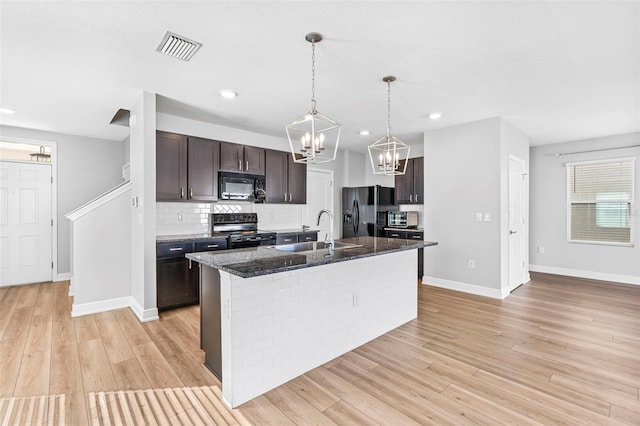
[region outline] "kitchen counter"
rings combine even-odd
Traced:
[[[211,233],[200,233],[196,234],[191,234],[169,235],[156,235],[156,243],[173,242],[187,241],[196,242],[201,240],[205,240],[215,238]]]
[[[357,247],[335,250],[333,256],[327,257],[325,250],[315,252],[295,253],[280,251],[265,246],[259,247],[220,252],[188,253],[186,257],[207,266],[244,278],[254,277],[321,265],[325,265],[395,252],[422,248],[437,245],[437,242],[393,239],[381,237],[355,237],[337,240],[337,241],[361,245]]]
[[[223,400],[231,407],[236,407],[391,330],[417,317],[417,250],[438,244],[433,242],[377,237],[356,237],[338,240],[362,246],[335,250],[332,257],[325,257],[326,250],[304,253],[283,252],[263,246],[215,253],[190,253],[187,257],[200,263],[201,314],[201,346],[205,353],[205,365],[221,379]]]

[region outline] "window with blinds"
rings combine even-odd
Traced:
[[[631,243],[631,214],[633,206],[635,159],[618,159],[595,162],[566,163],[567,170],[568,236],[570,241],[590,242],[621,243],[627,244]]]

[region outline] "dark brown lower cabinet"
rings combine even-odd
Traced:
[[[199,264],[183,257],[177,257],[157,259],[157,307],[160,311],[199,303]]]
[[[412,240],[424,240],[423,232],[419,231],[403,230],[386,230],[386,237],[389,238],[405,239]],[[424,249],[417,249],[418,255],[418,269],[417,274],[418,278],[422,278],[423,274],[424,266]]]

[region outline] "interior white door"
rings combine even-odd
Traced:
[[[526,269],[525,264],[526,225],[525,210],[525,168],[524,161],[514,156],[510,156],[509,161],[509,206],[508,210],[509,234],[509,291],[513,290],[524,282]]]
[[[317,217],[319,212],[323,209],[327,209],[331,211],[335,218],[336,213],[333,208],[333,174],[331,170],[307,169],[307,200],[305,216],[303,219],[303,224],[311,226],[311,229],[319,229],[318,236],[319,240],[324,240],[325,236],[330,234],[330,222],[324,214],[318,227],[317,223]],[[334,236],[337,240],[339,231],[336,227]]]
[[[47,164],[2,161],[0,165],[0,286],[52,281],[52,197],[51,166]]]

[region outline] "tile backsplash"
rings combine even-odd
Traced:
[[[157,202],[156,207],[156,235],[196,234],[210,232],[209,220],[212,213],[227,213],[254,212],[258,214],[259,228],[265,230],[297,229],[301,227],[303,222],[303,216],[306,212],[306,205],[258,204],[243,202],[189,203],[179,202]]]

